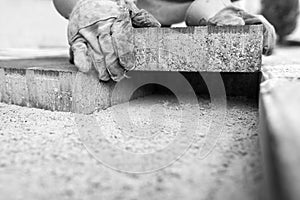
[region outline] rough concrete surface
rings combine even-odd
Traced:
[[[12,105],[0,104],[0,189],[1,199],[9,200],[22,199],[73,199],[105,199],[109,200],[118,199],[134,200],[138,199],[153,200],[157,199],[218,200],[255,200],[260,199],[262,178],[262,173],[258,143],[257,122],[257,105],[244,99],[229,99],[224,131],[219,138],[216,146],[206,159],[202,160],[197,157],[199,150],[199,145],[204,138],[203,134],[208,127],[208,121],[215,117],[210,113],[213,108],[208,99],[200,97],[199,110],[195,110],[200,116],[201,127],[197,136],[198,142],[191,146],[188,152],[172,165],[155,173],[145,174],[128,174],[115,171],[102,165],[89,154],[82,143],[75,121],[76,115],[70,113],[54,112],[20,107]],[[176,130],[180,121],[180,111],[186,108],[177,103],[176,99],[171,96],[151,96],[131,101],[129,112],[133,122],[142,125],[149,120],[149,108],[155,108],[154,113],[163,110],[168,121],[165,126],[154,129],[154,133],[164,133],[157,144],[163,144],[171,139],[173,134],[172,130]],[[117,131],[104,132],[108,141],[116,145],[126,143],[129,149],[137,151],[147,143],[138,143],[126,138]],[[120,110],[124,109],[125,103],[96,113],[92,115],[100,121],[105,130],[113,130],[114,121],[109,121],[113,109]],[[148,145],[148,149],[153,150],[155,146]],[[100,140],[99,145],[104,144],[105,140]]]
[[[227,95],[232,96],[238,96],[257,97],[260,74],[256,70],[260,69],[261,55],[258,46],[260,36],[255,36],[258,42],[250,42],[249,38],[245,41],[244,36],[248,34],[252,35],[262,27],[259,26],[251,26],[247,27],[225,27],[219,28],[205,27],[178,29],[142,29],[136,30],[136,37],[139,38],[137,58],[139,63],[142,57],[147,59],[138,64],[137,68],[129,74],[132,80],[139,79],[143,76],[146,80],[154,76],[158,76],[159,73],[151,71],[163,71],[167,78],[161,78],[166,81],[173,82],[173,77],[169,71],[177,71],[200,72],[204,74],[222,73]],[[77,71],[76,67],[68,62],[68,58],[64,57],[38,57],[40,58],[4,60],[0,61],[0,101],[11,104],[61,111],[68,111],[80,113],[91,113],[98,109],[106,108],[116,103],[124,102],[121,96],[117,102],[110,102],[111,93],[115,85],[112,81],[108,82],[99,82],[96,71],[92,71],[86,74]],[[177,40],[188,39],[190,43],[194,44],[193,48],[189,50],[189,46],[184,44],[171,46],[173,40],[163,39],[157,39],[156,47],[152,49],[150,48],[152,44],[144,44],[147,39],[145,36],[140,36],[145,33],[159,38],[165,34],[177,38]],[[189,81],[196,86],[195,91],[201,93],[205,92],[206,88],[205,83],[200,81],[201,77],[191,76],[186,73],[186,77],[190,76]],[[152,92],[151,88],[141,89],[137,96],[143,96]],[[225,55],[232,61],[228,62],[224,59],[218,60],[223,56],[225,56],[224,52],[235,54],[232,56]],[[232,41],[231,37],[239,37],[238,44],[234,42],[224,45],[227,41]],[[177,51],[177,54],[167,53],[161,49]],[[219,45],[214,45],[206,43],[213,39]],[[157,66],[153,68],[151,58],[160,58],[153,63]],[[192,50],[198,48],[199,52],[196,54],[191,54]],[[195,59],[193,66],[186,61]],[[199,68],[194,68],[197,61],[199,61]],[[174,64],[167,62],[168,59],[174,60]],[[257,49],[252,52],[248,49],[253,47]],[[202,33],[207,35],[198,40]],[[211,52],[216,49],[215,55]],[[163,49],[158,45],[164,45]],[[170,55],[176,56],[171,59]],[[178,62],[183,59],[183,63]],[[197,39],[197,43],[193,41]]]
[[[260,70],[261,62],[263,35],[263,30],[261,25],[254,25],[250,26],[224,26],[222,27],[210,26],[175,28],[138,28],[133,31],[135,43],[136,55],[136,66],[135,70],[150,71],[191,71],[214,72],[254,72]]]
[[[263,77],[263,81],[260,86],[260,104],[260,137],[263,159],[264,173],[267,181],[266,186],[267,190],[265,199],[272,200],[279,200],[283,199],[287,200],[300,199],[299,188],[300,179],[299,174],[299,154],[296,152],[300,145],[299,138],[299,129],[298,125],[299,119],[299,94],[300,88],[299,84],[300,72],[300,66],[299,47],[279,47],[276,51],[274,57],[265,58],[262,68]]]
[[[268,174],[270,195],[272,195],[267,199],[278,200],[284,199],[289,200],[298,200],[300,196],[299,189],[300,178],[299,173],[299,165],[300,157],[298,151],[300,144],[299,136],[300,130],[298,125],[300,114],[299,110],[300,106],[299,102],[300,98],[298,91],[300,91],[300,85],[299,81],[291,81],[280,79],[282,80],[274,80],[272,87],[264,88],[266,86],[262,86],[260,119],[261,117],[261,127],[260,134],[264,156],[264,160],[265,170]]]
[[[262,72],[265,80],[276,79],[276,78],[291,79],[296,79],[300,77],[300,57],[299,55],[300,51],[299,47],[278,47],[275,51],[273,56],[268,57],[264,57],[263,60]]]
[[[224,26],[220,27],[212,26],[190,27],[178,28],[137,28],[132,31],[135,49],[134,52],[136,57],[134,70],[139,71],[191,71],[214,72],[256,72],[260,70],[263,41],[263,29],[262,25],[248,25],[244,26]],[[22,61],[26,67],[35,65],[42,66],[38,61],[23,60],[19,61],[13,60],[0,61],[0,67],[12,66],[15,64],[19,66]],[[9,51],[2,51],[0,57],[6,54],[10,57],[16,57]],[[18,50],[15,54],[20,54],[20,58],[25,57]],[[33,57],[36,58],[36,53],[33,53]],[[45,60],[39,60],[41,63]],[[55,64],[59,62],[54,60]]]

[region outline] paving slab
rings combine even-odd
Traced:
[[[268,80],[276,78],[293,79],[297,78],[296,79],[300,77],[300,51],[299,47],[278,47],[275,51],[274,55],[269,57],[264,57],[261,72],[262,70],[264,80]]]
[[[266,178],[265,186],[267,191],[265,199],[270,200],[295,200],[300,198],[299,187],[300,183],[299,168],[300,154],[298,153],[300,149],[300,130],[299,126],[300,112],[300,65],[299,48],[278,48],[275,55],[264,60],[262,68],[263,80],[260,87],[260,138],[264,163],[264,171]]]
[[[136,70],[157,71],[185,71],[226,72],[252,72],[259,71],[261,66],[262,44],[262,28],[259,24],[255,26],[239,26],[235,27],[229,26],[222,27],[210,26],[197,27],[177,28],[159,28],[135,29],[136,61]]]
[[[224,27],[205,26],[201,27],[173,28],[148,28],[134,29],[136,61],[136,66],[133,77],[139,77],[138,73],[147,73],[155,71],[166,72],[203,72],[212,73],[216,72],[229,73],[257,73],[253,76],[257,77],[261,66],[262,38],[262,25],[254,25],[252,26]],[[101,82],[97,79],[96,72],[92,71],[86,74],[77,71],[76,67],[70,64],[67,57],[36,57],[32,59],[24,59],[4,60],[0,61],[1,96],[0,101],[18,105],[62,111],[69,111],[81,113],[90,113],[97,109],[104,109],[114,104],[125,101],[122,94],[120,94],[117,102],[111,102],[111,95],[116,83],[111,81],[107,82]],[[148,86],[147,91],[142,89],[139,92],[135,93],[136,97],[152,92]]]
[[[268,199],[277,200],[296,200],[300,198],[299,186],[300,182],[299,166],[300,164],[300,156],[299,152],[300,148],[300,130],[299,126],[300,112],[300,81],[293,82],[286,80],[276,80],[271,87],[266,88],[262,88],[261,101],[261,109],[260,113],[261,123],[261,136],[262,146],[264,150],[265,158],[264,156],[266,170],[265,171],[269,178],[268,180],[269,193],[270,195]]]

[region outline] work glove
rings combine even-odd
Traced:
[[[250,14],[239,8],[231,6],[229,6],[219,12],[213,17],[208,20],[208,24],[211,24],[219,26],[232,25],[246,25],[263,24],[263,54],[269,56],[267,55],[271,55],[276,44],[276,33],[274,28],[263,16],[259,15],[254,15]]]
[[[274,28],[263,16],[257,15],[252,15],[239,8],[233,6],[231,2],[227,0],[212,0],[209,2],[202,0],[195,0],[190,6],[187,11],[185,20],[187,25],[192,26],[199,26],[209,25],[226,26],[249,25],[259,24],[263,24],[264,29],[263,32],[263,55],[271,55],[276,43],[276,33]]]
[[[69,18],[68,33],[68,39],[70,46],[71,61],[73,61],[76,67],[82,72],[88,72],[94,67],[98,73],[99,79],[103,81],[107,81],[111,79],[115,81],[119,81],[126,76],[126,72],[133,69],[135,66],[135,59],[133,39],[133,26],[138,27],[159,27],[160,24],[154,17],[144,10],[141,10],[136,7],[132,0],[115,1],[109,0],[80,0],[74,8]]]

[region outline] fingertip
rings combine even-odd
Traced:
[[[273,54],[273,49],[269,48],[263,48],[263,55],[268,56],[269,56]]]
[[[79,69],[78,70],[84,73],[86,73],[90,71],[91,69],[91,64],[86,58],[80,57],[76,56],[78,57],[75,57],[74,62],[75,66]]]
[[[111,79],[110,78],[107,74],[99,74],[98,78],[99,78],[100,81],[107,82]]]

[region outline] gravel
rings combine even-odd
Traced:
[[[258,111],[257,104],[246,99],[237,98],[228,100],[227,105],[227,113],[223,133],[216,138],[217,144],[205,159],[199,159],[199,153],[211,121],[215,116],[216,112],[210,112],[214,109],[208,99],[199,97],[199,106],[193,105],[181,105],[171,96],[151,96],[131,101],[129,110],[130,121],[137,125],[147,127],[141,132],[139,127],[131,126],[131,135],[122,134],[128,127],[118,127],[114,114],[125,109],[126,103],[96,113],[90,116],[77,115],[70,113],[54,112],[10,105],[0,104],[0,193],[1,199],[9,200],[20,199],[70,199],[74,200],[91,199],[120,200],[118,199],[135,200],[139,199],[148,200],[164,199],[211,200],[256,200],[261,198],[263,177],[258,142],[258,134],[257,125]],[[195,120],[199,119],[200,125],[195,135],[196,141],[183,156],[171,165],[152,173],[133,174],[115,171],[112,166],[103,165],[96,153],[86,149],[91,144],[98,153],[105,152],[108,143],[122,150],[137,154],[147,154],[155,152],[172,143],[180,131],[180,123],[185,120],[181,117],[181,110],[190,109]],[[102,140],[98,134],[92,135],[93,132],[83,132],[80,126],[88,125],[94,121],[102,123],[96,123],[101,130]],[[110,160],[127,160],[111,151]],[[150,123],[154,116],[156,126]],[[92,119],[81,124],[82,119]],[[136,163],[131,166],[135,167],[142,163]],[[164,159],[159,163],[165,163]],[[171,151],[168,155],[173,156]]]

